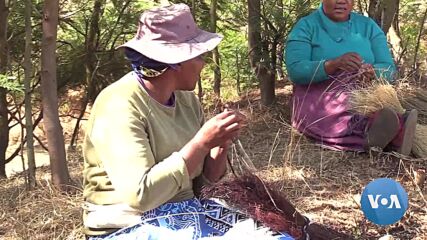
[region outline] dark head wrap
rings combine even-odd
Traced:
[[[150,58],[149,58],[138,52],[130,48],[125,47],[125,55],[127,59],[131,61],[131,65],[133,70],[140,76],[141,73],[143,77],[151,77],[145,73],[143,72],[154,71],[160,73],[157,76],[164,72],[167,68],[171,68],[176,69],[176,68],[178,64],[170,64],[159,62]]]

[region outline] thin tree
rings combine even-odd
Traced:
[[[239,49],[237,48],[236,47],[235,54],[236,58],[235,58],[236,60],[236,64],[237,72],[236,81],[237,93],[239,96],[241,92],[240,75],[240,69],[241,65],[240,67],[239,53]]]
[[[399,5],[400,0],[371,0],[369,4],[368,13],[369,17],[373,18],[377,23],[383,30],[386,35],[389,29],[392,25],[395,17],[398,13]]]
[[[279,80],[283,80],[285,79],[285,75],[283,70],[284,66],[284,44],[283,37],[278,37],[277,40],[277,50],[276,69],[278,77]],[[278,2],[277,0],[277,6],[276,13],[279,20],[277,21],[284,25],[286,24],[286,20],[284,16],[285,9],[284,7],[283,0],[279,0]],[[309,2],[305,3],[309,5]]]
[[[393,20],[393,22],[388,32],[389,43],[391,46],[391,52],[393,56],[395,62],[398,68],[400,74],[403,74],[405,70],[404,68],[405,62],[406,59],[404,57],[406,49],[403,45],[403,43],[400,29],[399,18],[399,13],[400,9],[398,5],[398,7],[397,12]]]
[[[65,187],[69,182],[69,174],[67,166],[64,139],[61,125],[59,120],[58,107],[56,65],[57,67],[56,56],[56,46],[58,19],[59,4],[58,0],[45,0],[43,12],[41,58],[41,86],[42,94],[43,116],[44,127],[46,131],[49,152],[52,181],[54,185],[60,188]]]
[[[220,57],[220,56],[218,48],[217,46],[212,52],[212,56],[214,67],[214,84],[213,89],[218,99],[220,97],[221,79]],[[217,0],[212,0],[211,2],[210,15],[210,28],[211,32],[216,32],[217,28]]]
[[[268,61],[270,60],[268,51],[262,48],[261,31],[261,5],[260,0],[248,0],[248,30],[249,52],[249,58],[251,67],[257,78],[260,83],[261,97],[261,101],[263,105],[269,105],[275,102],[275,72],[270,69]]]
[[[418,33],[417,40],[414,53],[413,68],[414,71],[418,71],[418,63],[417,61],[419,48],[420,46],[421,37],[423,36],[424,28],[425,23],[427,18],[427,5],[426,8],[422,17],[420,20],[419,32]]]
[[[8,146],[9,136],[7,102],[6,95],[8,90],[0,86],[0,178],[6,178],[5,166],[6,162],[6,151]],[[8,24],[7,21],[9,12],[9,8],[6,4],[9,2],[6,0],[0,0],[0,75],[6,75],[8,61],[7,42],[7,28]]]
[[[198,97],[200,102],[202,102],[203,98],[203,90],[201,78],[198,81]],[[197,6],[197,1],[195,0],[191,0],[191,12],[194,18],[196,18]]]
[[[32,71],[31,54],[32,48],[31,44],[32,38],[31,15],[32,9],[32,0],[26,0],[25,5],[25,42],[24,65],[24,69],[25,75],[24,79],[25,103],[25,122],[27,145],[28,174],[28,184],[30,189],[34,188],[36,184],[36,169],[34,151],[33,128],[32,115],[31,92],[32,92],[31,85]]]
[[[90,100],[95,98],[96,87],[95,84],[95,76],[97,69],[97,57],[96,53],[98,48],[100,29],[99,24],[104,11],[105,0],[94,0],[93,10],[90,23],[89,24],[88,32],[86,36],[85,47],[86,51],[85,62],[85,72],[86,96],[83,101],[81,107],[81,111],[76,123],[72,136],[70,143],[70,147],[74,147],[76,142],[80,123],[86,111],[87,106]]]

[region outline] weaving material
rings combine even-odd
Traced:
[[[362,88],[356,89],[350,92],[350,97],[349,104],[352,111],[366,115],[372,114],[377,111],[385,107],[390,108],[402,115],[406,110],[413,109],[417,109],[419,113],[419,120],[416,127],[416,131],[412,149],[412,153],[419,158],[427,158],[427,125],[422,125],[426,123],[427,109],[427,91],[414,87],[409,87],[403,88],[402,86],[389,84],[383,81],[376,81]]]

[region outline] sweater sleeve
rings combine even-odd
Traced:
[[[381,77],[384,78],[390,82],[393,81],[393,77],[395,72],[396,72],[396,68],[392,57],[389,49],[387,43],[386,37],[381,28],[371,19],[370,19],[369,23],[372,27],[372,34],[370,39],[372,51],[374,55],[375,61],[373,65],[376,73],[377,77]]]
[[[297,84],[308,84],[312,82],[320,82],[326,80],[328,77],[325,71],[324,66],[324,60],[318,61],[311,61],[312,48],[311,44],[312,33],[308,24],[303,18],[295,25],[293,29],[290,33],[288,37],[285,53],[285,58],[287,70],[291,81]]]
[[[196,196],[199,197],[202,189],[203,189],[204,186],[208,186],[214,184],[214,182],[211,182],[204,174],[202,170],[201,174],[193,179],[193,191]],[[203,109],[199,101],[196,98],[196,105],[198,106],[197,108],[201,126],[203,126],[206,120],[205,121],[204,113]],[[224,175],[217,181],[220,181],[226,174],[226,172],[224,172]],[[205,159],[206,162],[208,155]],[[202,166],[203,167],[204,163]]]
[[[193,179],[193,191],[196,196],[199,196],[201,191],[204,186],[213,184],[212,182],[207,179],[204,175],[204,174],[202,169],[201,173],[201,174]],[[203,109],[200,103],[197,99],[194,100],[196,109],[198,109],[198,113],[200,124],[200,126],[203,126],[206,121]],[[202,168],[203,169],[203,167],[204,163],[202,166]]]
[[[109,179],[117,192],[128,205],[142,211],[153,209],[166,202],[176,195],[180,189],[188,187],[191,183],[186,164],[178,152],[173,153],[167,158],[156,161],[151,150],[149,137],[146,131],[145,117],[138,111],[135,106],[126,99],[122,99],[118,97],[111,97],[108,99],[102,99],[103,103],[97,106],[92,130],[89,134],[95,150],[101,161],[100,162],[105,169]]]

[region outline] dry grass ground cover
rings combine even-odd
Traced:
[[[278,91],[278,103],[270,108],[261,107],[259,103],[259,93],[253,92],[231,106],[243,110],[249,116],[249,123],[246,129],[241,135],[240,140],[250,158],[259,170],[260,176],[272,183],[288,197],[300,211],[314,221],[328,225],[338,230],[351,234],[358,239],[376,239],[388,233],[399,239],[427,239],[427,190],[416,188],[413,182],[413,171],[419,169],[427,169],[427,161],[423,159],[401,158],[392,154],[374,152],[361,154],[326,150],[318,146],[291,130],[289,122],[290,114],[288,105],[289,97],[289,89],[282,87]],[[79,151],[69,152],[69,167],[75,186],[68,194],[61,194],[52,188],[49,182],[49,168],[38,169],[39,189],[30,192],[26,190],[22,174],[0,182],[0,239],[84,239],[81,230],[81,183],[82,157]],[[366,221],[359,206],[360,196],[364,186],[372,180],[381,177],[387,177],[399,180],[408,192],[410,205],[406,215],[399,223],[383,228]]]
[[[81,207],[82,203],[81,176],[83,163],[80,153],[73,151],[68,151],[68,161],[70,173],[73,183],[68,193],[62,193],[53,188],[50,182],[50,172],[49,167],[42,167],[37,170],[38,178],[38,189],[29,192],[26,188],[23,174],[19,174],[9,179],[0,181],[0,239],[9,240],[27,240],[32,239],[36,240],[55,239],[84,239],[82,232]]]
[[[426,169],[427,165],[426,159],[417,159],[403,158],[390,153],[359,153],[330,151],[312,143],[300,135],[292,131],[289,122],[290,113],[287,107],[289,100],[289,95],[286,91],[279,94],[278,105],[270,109],[260,109],[252,106],[253,113],[247,131],[242,136],[241,140],[265,178],[275,183],[294,203],[307,216],[318,222],[326,224],[347,232],[359,239],[376,239],[387,233],[401,239],[427,239],[427,190],[419,191],[413,184],[413,171],[419,169]],[[410,206],[405,217],[401,222],[386,228],[382,228],[366,221],[360,209],[360,196],[365,185],[372,180],[381,177],[387,177],[396,179],[402,183],[409,195]],[[249,105],[260,106],[254,101]]]

